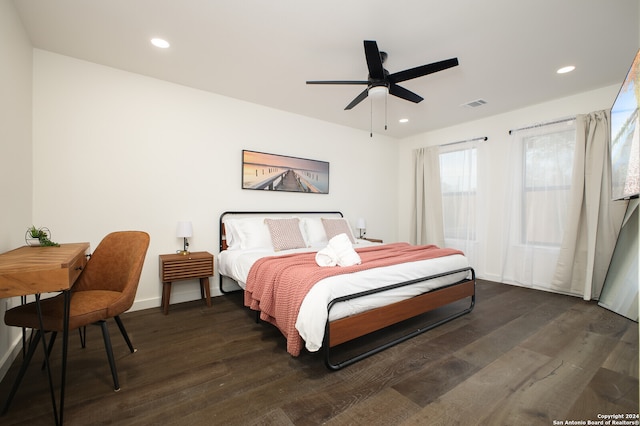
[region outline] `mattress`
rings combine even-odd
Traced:
[[[307,350],[314,352],[322,347],[326,321],[331,321],[403,300],[437,288],[458,282],[468,277],[469,271],[461,272],[371,295],[338,303],[328,312],[327,307],[331,300],[344,296],[393,284],[430,276],[469,267],[468,258],[457,254],[438,258],[366,270],[357,273],[343,274],[321,280],[311,289],[302,302],[296,323],[296,328],[303,339]],[[248,274],[254,262],[262,257],[284,255],[299,252],[316,251],[320,248],[303,248],[276,252],[270,249],[258,248],[243,250],[223,250],[218,257],[218,270],[221,275],[232,278],[244,289]],[[355,248],[366,246],[367,242],[359,243]]]

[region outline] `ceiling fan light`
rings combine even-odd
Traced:
[[[380,97],[381,98],[387,95],[388,93],[388,88],[385,86],[375,86],[368,89],[368,95],[372,97],[376,98]]]

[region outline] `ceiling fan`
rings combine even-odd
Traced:
[[[458,65],[458,58],[453,58],[420,66],[391,74],[387,70],[382,67],[388,55],[384,52],[379,51],[376,41],[368,40],[364,40],[364,48],[367,65],[369,72],[368,80],[345,81],[307,81],[306,84],[329,84],[352,85],[367,85],[367,88],[352,100],[344,109],[349,111],[368,96],[370,91],[373,93],[378,90],[415,103],[421,102],[423,98],[415,93],[408,90],[398,85],[397,83],[420,77],[447,69]]]

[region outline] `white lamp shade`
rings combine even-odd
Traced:
[[[366,229],[366,223],[364,218],[358,218],[356,222],[356,229]]]
[[[193,232],[192,227],[192,223],[189,221],[179,221],[178,224],[177,228],[176,237],[183,238],[187,238],[192,237]]]

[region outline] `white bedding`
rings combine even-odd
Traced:
[[[321,348],[328,314],[327,309],[329,302],[335,298],[371,289],[464,268],[469,266],[467,258],[461,255],[453,255],[433,259],[367,270],[356,273],[338,275],[319,281],[309,292],[302,303],[296,324],[296,328],[305,342],[305,347],[313,353]],[[416,284],[339,303],[333,307],[329,316],[330,321],[409,298],[433,289],[460,281],[470,274],[466,271]],[[244,290],[249,272],[253,263],[262,257],[283,255],[298,252],[318,251],[321,247],[280,251],[276,252],[270,249],[260,248],[241,250],[225,250],[218,255],[218,269],[220,274],[233,278]],[[354,248],[362,247],[372,244],[359,239]]]

